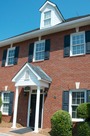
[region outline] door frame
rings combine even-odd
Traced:
[[[32,89],[29,91],[29,98],[28,98],[28,110],[27,110],[27,127],[31,127],[29,126],[29,122],[30,122],[30,107],[31,107],[31,96],[32,94],[37,94],[37,92],[36,93],[31,92],[36,89]],[[44,89],[41,88],[43,90],[43,92],[41,92],[40,94],[43,94],[43,99],[42,99],[42,117],[41,117],[41,130],[43,128],[43,113],[44,113]],[[36,90],[37,90],[37,89]]]

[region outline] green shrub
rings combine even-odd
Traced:
[[[0,110],[0,124],[2,120],[2,114]]]
[[[78,131],[78,136],[90,136],[90,122],[82,122],[80,123],[79,124],[77,129]]]
[[[80,104],[77,108],[77,114],[78,118],[89,119],[90,119],[90,103],[84,103]]]
[[[62,110],[58,110],[60,111],[55,112],[51,119],[51,129],[52,127],[51,134],[53,136],[72,136],[72,123],[71,118],[68,112]]]

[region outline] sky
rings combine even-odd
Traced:
[[[0,0],[0,41],[1,41],[8,38],[21,34],[28,31],[33,30],[40,27],[40,15],[39,8],[44,4],[46,0],[12,0]],[[65,19],[71,18],[73,17],[80,16],[88,14],[90,14],[90,0],[50,0],[54,3],[57,4],[58,7]]]

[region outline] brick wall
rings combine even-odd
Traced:
[[[39,66],[52,78],[52,82],[48,91],[48,95],[45,100],[44,107],[44,128],[46,127],[50,127],[50,119],[54,112],[62,108],[62,94],[63,90],[66,90],[75,89],[75,82],[80,82],[80,88],[83,88],[90,89],[90,55],[85,55],[74,57],[70,57],[64,58],[63,56],[64,36],[68,34],[76,32],[75,31],[75,29],[71,29],[73,30],[68,30],[66,31],[53,34],[47,36],[43,36],[42,39],[51,39],[51,43],[50,58],[51,59],[39,62],[33,62],[33,64]],[[38,38],[30,40],[14,44],[14,46],[20,46],[20,50],[19,54],[18,65],[16,65],[8,67],[1,67],[1,63],[3,51],[5,48],[10,47],[9,45],[6,47],[0,48],[0,90],[4,90],[4,88],[7,84],[8,85],[8,89],[12,91],[16,91],[15,90],[14,82],[13,84],[11,81],[14,76],[28,60],[28,54],[29,44],[33,42],[38,40]],[[19,122],[25,126],[26,125],[27,117],[27,110],[28,98],[28,94],[25,98],[23,95],[23,91],[21,87],[19,90],[20,92],[19,98],[20,97],[19,101],[18,118],[18,122]],[[87,27],[81,27],[79,31],[90,30],[90,26],[85,26]]]

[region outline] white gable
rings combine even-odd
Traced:
[[[15,80],[16,80],[15,86],[29,86],[27,85],[33,86],[37,86],[39,83],[37,76],[27,67],[26,66],[24,70],[23,68],[23,71],[18,75],[20,76],[17,76]]]
[[[41,15],[40,28],[41,29],[53,26],[58,24],[62,22],[63,20],[64,22],[64,19],[61,14],[56,5],[48,1],[40,8]],[[45,13],[48,12],[52,13],[51,14],[50,18],[52,19],[48,21],[52,21],[50,23],[50,25],[45,25],[45,19],[46,21],[45,17]]]
[[[38,85],[45,87],[49,87],[49,84],[51,82],[45,79],[44,81],[40,76],[39,74],[38,76],[38,72],[41,72],[42,74],[41,68],[40,71],[37,72],[37,70],[34,70],[38,68],[28,63],[27,62],[15,76],[12,80],[12,82],[15,82],[15,86],[33,86],[31,87],[35,86],[39,86]]]

